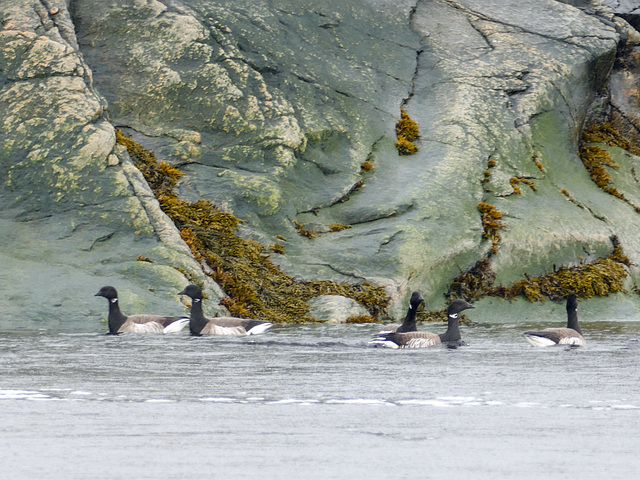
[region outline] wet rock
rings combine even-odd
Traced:
[[[308,302],[310,307],[310,315],[321,320],[331,323],[345,323],[349,317],[355,317],[368,314],[367,310],[353,300],[345,297],[334,295],[322,295],[313,298]]]
[[[609,78],[619,48],[632,49],[637,38],[630,12],[589,2],[459,0],[430,2],[369,0],[355,4],[333,0],[291,1],[236,0],[232,2],[131,0],[124,9],[120,0],[73,1],[73,24],[63,2],[6,1],[1,43],[0,101],[12,106],[3,119],[2,167],[7,179],[1,192],[12,218],[59,218],[64,213],[90,225],[105,251],[143,253],[158,247],[189,258],[169,226],[155,227],[161,216],[125,155],[114,149],[111,121],[185,173],[178,187],[182,199],[206,198],[229,209],[244,221],[240,232],[267,245],[286,237],[285,254],[274,257],[283,270],[299,278],[357,282],[365,280],[385,286],[395,304],[390,315],[399,316],[410,292],[420,288],[431,308],[441,308],[450,281],[489,253],[493,243],[485,238],[477,204],[487,201],[503,214],[498,252],[490,258],[499,284],[610,253],[614,233],[635,265],[640,263],[640,244],[634,233],[640,225],[635,209],[594,185],[576,154],[584,123],[607,115]],[[421,128],[415,155],[398,155],[395,126],[402,106]],[[613,183],[629,193],[634,183],[619,171]],[[99,262],[117,272],[127,261],[99,257]],[[299,227],[320,233],[312,239],[299,235]],[[631,156],[622,170],[631,172],[637,159]],[[513,178],[534,184],[513,189]],[[163,264],[172,265],[171,255],[165,254]],[[176,282],[162,280],[157,289]],[[360,168],[366,160],[374,169]]]
[[[113,283],[125,297],[134,296],[126,311],[151,311],[181,314],[185,311],[176,294],[187,281],[182,271],[202,276],[201,269],[149,193],[141,194],[142,182],[137,186],[133,177],[117,157],[114,130],[104,114],[105,103],[93,87],[90,71],[78,50],[70,17],[63,2],[59,2],[47,11],[41,2],[7,0],[0,8],[3,20],[0,36],[0,235],[2,268],[0,272],[3,294],[1,302],[3,315],[22,325],[31,324],[40,328],[54,328],[57,323],[73,322],[80,329],[95,330],[100,328],[99,319],[106,316],[106,306],[92,296],[101,286]],[[135,261],[139,255],[153,259],[153,263]]]

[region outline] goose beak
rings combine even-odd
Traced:
[[[178,295],[186,295],[186,289],[184,289],[184,290],[178,293]]]

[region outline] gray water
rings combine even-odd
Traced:
[[[453,350],[444,348],[398,351],[365,347],[378,325],[277,326],[265,335],[241,338],[191,337],[187,334],[106,336],[101,333],[27,332],[0,332],[0,463],[6,479],[349,479],[353,478],[488,479],[587,479],[638,478],[640,444],[640,323],[602,322],[582,325],[590,345],[580,348],[558,347],[538,349],[528,346],[520,332],[539,325],[472,324],[461,327],[469,346]],[[443,325],[431,325],[429,329],[439,332]]]

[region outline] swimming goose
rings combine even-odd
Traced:
[[[397,324],[386,324],[382,326],[382,330],[377,334],[391,333],[395,332],[399,333],[404,332],[412,332],[417,330],[416,323],[416,315],[419,305],[424,301],[423,297],[419,291],[414,291],[411,296],[410,303],[407,313],[403,322],[401,325]]]
[[[111,286],[106,286],[101,288],[95,296],[101,296],[107,299],[109,302],[108,325],[110,334],[129,333],[175,333],[180,331],[189,323],[189,318],[184,316],[171,316],[149,315],[145,314],[125,316],[119,309],[117,292],[115,288]]]
[[[202,306],[202,291],[200,287],[196,285],[189,285],[179,294],[189,296],[192,300],[189,326],[192,335],[253,335],[263,333],[274,325],[270,322],[233,317],[222,317],[206,318],[203,313]]]
[[[475,307],[463,300],[456,300],[449,305],[447,312],[448,320],[448,326],[445,334],[436,334],[428,332],[421,332],[417,331],[409,332],[396,332],[379,334],[372,339],[368,344],[372,346],[380,346],[390,348],[421,348],[433,346],[441,344],[445,344],[450,348],[456,348],[465,344],[461,339],[459,328],[458,314],[467,309]]]
[[[577,315],[577,295],[574,293],[568,295],[567,299],[566,308],[568,320],[566,328],[549,328],[539,331],[530,331],[523,333],[524,336],[531,345],[538,347],[543,347],[561,344],[562,345],[585,346],[586,342],[582,334]]]

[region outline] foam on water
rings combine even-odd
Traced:
[[[7,390],[0,390],[0,400],[52,400],[53,398],[48,395],[41,392],[33,391],[22,390],[12,389]]]
[[[0,401],[17,400],[23,401],[44,400],[71,401],[76,402],[80,400],[87,402],[100,401],[147,403],[185,403],[198,402],[224,404],[251,404],[274,405],[351,405],[374,406],[423,407],[449,408],[488,407],[511,407],[529,409],[566,409],[609,410],[640,410],[640,403],[622,403],[620,399],[598,400],[587,400],[583,404],[575,403],[544,403],[523,401],[511,402],[495,399],[489,399],[481,397],[451,396],[394,399],[390,398],[336,398],[322,399],[306,397],[302,398],[246,397],[208,397],[179,399],[167,398],[145,398],[141,397],[133,398],[122,395],[113,396],[103,393],[96,395],[86,391],[72,391],[68,389],[47,389],[42,391],[13,389],[0,390]]]

